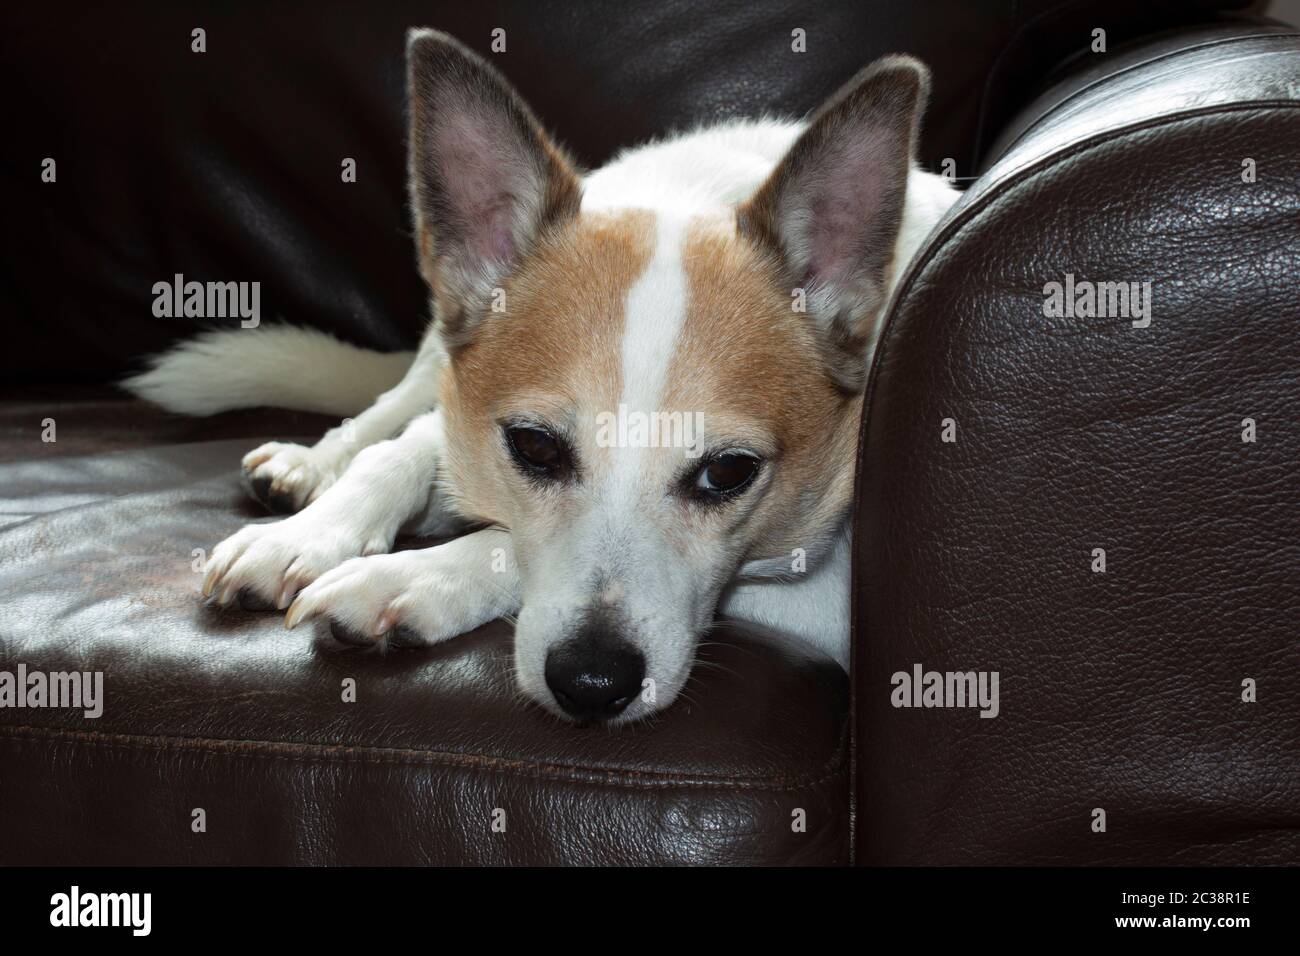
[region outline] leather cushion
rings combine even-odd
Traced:
[[[319,629],[284,630],[279,615],[210,611],[200,606],[191,549],[209,547],[258,515],[245,500],[236,478],[240,455],[285,424],[307,431],[319,418],[246,414],[196,423],[86,392],[61,402],[50,397],[0,401],[0,669],[103,671],[106,703],[100,719],[65,709],[0,709],[0,864],[463,864],[844,863],[847,859],[847,678],[834,662],[755,634],[726,629],[711,635],[683,700],[652,720],[617,731],[575,728],[524,702],[513,685],[510,628],[499,622],[431,649],[378,652],[343,647]],[[57,442],[41,443],[41,421],[56,420]],[[191,812],[206,810],[207,833],[191,832]],[[356,679],[357,702],[342,702],[343,679]],[[495,809],[504,810],[505,833],[492,831]],[[791,827],[797,809],[805,810],[806,830]]]

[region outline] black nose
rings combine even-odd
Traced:
[[[545,670],[546,682],[559,706],[569,715],[580,721],[601,721],[610,719],[623,711],[640,691],[645,672],[645,661],[641,653],[627,643],[617,640],[580,637],[553,648],[547,655]]]

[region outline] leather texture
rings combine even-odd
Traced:
[[[56,708],[0,710],[0,865],[273,864],[831,864],[848,862],[848,679],[836,663],[751,632],[712,633],[684,698],[659,716],[621,732],[569,726],[521,699],[513,682],[510,627],[500,622],[434,648],[378,653],[339,645],[324,628],[284,631],[280,615],[211,611],[200,604],[193,556],[259,516],[247,502],[235,475],[241,454],[267,436],[248,427],[312,428],[321,419],[227,416],[201,423],[167,418],[135,402],[86,395],[62,401],[50,398],[0,403],[0,592],[7,596],[0,626],[0,670],[102,671],[105,685],[102,717]],[[41,443],[41,421],[55,419],[57,442]],[[206,833],[190,829],[196,807],[206,811]],[[355,680],[355,702],[343,702],[346,679]]]
[[[413,25],[443,28],[493,60],[522,91],[547,126],[588,165],[600,164],[620,148],[699,122],[765,113],[800,114],[812,109],[866,63],[887,52],[912,52],[936,68],[921,155],[932,168],[951,156],[961,177],[973,177],[979,153],[1053,65],[1090,42],[1090,30],[1104,23],[1113,41],[1243,8],[1249,0],[982,0],[834,0],[812,4],[798,0],[554,0],[361,4],[332,0],[264,5],[127,3],[9,4],[0,16],[0,82],[11,91],[1,183],[5,210],[25,227],[0,234],[0,288],[18,316],[0,360],[0,378],[12,382],[114,381],[137,367],[140,359],[208,325],[233,324],[237,319],[156,318],[152,313],[152,286],[177,274],[201,281],[259,281],[264,321],[314,325],[361,345],[387,350],[413,347],[426,321],[426,292],[416,273],[405,192],[404,30]],[[40,182],[40,163],[46,156],[57,160],[57,184]],[[191,52],[191,30],[206,30],[206,53]],[[342,183],[343,158],[356,159],[357,182]],[[794,29],[806,30],[807,53],[791,52]],[[489,50],[494,29],[505,30],[506,52]]]
[[[855,577],[855,859],[861,864],[1294,864],[1300,861],[1300,710],[1297,692],[1296,621],[1300,621],[1300,424],[1293,413],[1300,386],[1300,316],[1294,279],[1300,270],[1300,35],[1267,27],[1165,39],[1075,76],[1008,126],[1003,152],[952,211],[904,281],[883,336],[864,418],[858,489]],[[1000,672],[1000,715],[982,720],[975,710],[895,707],[893,674],[925,670]],[[1045,317],[1044,290],[1070,273],[1079,281],[1151,282],[1150,327],[1119,317]],[[1257,682],[1257,702],[1243,701],[1245,679]],[[948,418],[956,422],[956,442],[940,440]],[[1242,441],[1246,418],[1256,422],[1256,442]],[[1095,570],[1095,547],[1105,550],[1105,573]],[[1255,182],[1242,181],[1246,159],[1254,161]]]

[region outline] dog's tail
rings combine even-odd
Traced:
[[[349,345],[322,331],[288,326],[269,326],[264,328],[205,332],[150,360],[150,369],[120,383],[126,390],[170,411],[199,416],[235,409],[267,406],[344,416],[355,415],[370,405],[378,395],[398,383],[414,360],[414,352],[380,353]]]

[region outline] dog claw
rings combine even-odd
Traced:
[[[243,470],[250,473],[255,470],[261,465],[270,460],[274,455],[273,451],[257,451],[247,454],[241,464]]]
[[[296,595],[298,589],[296,581],[291,579],[287,580],[277,596],[274,607],[278,610],[286,610],[292,602]]]
[[[205,575],[202,587],[202,593],[205,598],[211,598],[218,591],[230,563],[223,560],[221,563],[210,563]]]
[[[305,606],[299,597],[291,603],[287,610],[284,622],[286,629],[291,630],[295,628],[304,618],[305,614]]]

